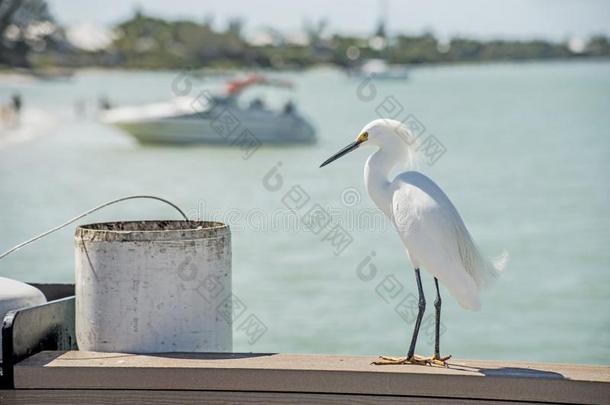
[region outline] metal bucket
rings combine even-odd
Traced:
[[[133,221],[90,224],[79,226],[75,232],[76,292],[76,333],[79,350],[110,352],[150,353],[161,352],[232,352],[231,281],[231,244],[229,227],[219,222],[191,221]]]

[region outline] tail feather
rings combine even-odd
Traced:
[[[487,259],[481,254],[479,249],[465,226],[462,224],[458,228],[458,249],[461,260],[464,267],[476,283],[479,290],[491,286],[499,277],[506,267],[509,257],[508,252],[504,251],[501,255],[491,259]]]

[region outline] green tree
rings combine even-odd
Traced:
[[[54,21],[47,4],[44,0],[0,0],[0,64],[18,67],[30,67],[28,56],[32,50],[39,51],[45,49],[49,40],[55,29]]]

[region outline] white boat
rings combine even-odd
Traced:
[[[408,70],[405,66],[399,65],[391,65],[382,59],[369,59],[360,66],[350,72],[352,74],[357,77],[368,77],[376,79],[403,80],[408,77]]]
[[[231,82],[227,93],[223,95],[214,95],[202,102],[202,98],[180,97],[164,103],[150,104],[142,106],[112,108],[100,113],[102,122],[118,127],[143,143],[189,144],[198,143],[225,144],[239,145],[258,143],[264,144],[269,143],[279,144],[290,143],[312,143],[316,140],[314,127],[298,113],[292,103],[287,103],[282,110],[272,110],[265,107],[260,100],[256,100],[246,107],[242,106],[238,103],[237,96],[245,87],[261,83],[260,76],[237,82]]]

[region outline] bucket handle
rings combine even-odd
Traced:
[[[133,199],[151,199],[159,201],[169,205],[178,211],[184,219],[186,221],[190,221],[189,220],[185,213],[175,204],[165,199],[159,197],[148,195],[137,195],[133,196],[128,196],[109,201],[93,208],[77,216],[64,223],[46,231],[41,234],[34,237],[17,245],[0,255],[0,260],[7,256],[11,253],[20,249],[25,246],[50,234],[61,229],[74,222],[92,213],[110,205],[120,202]]]

